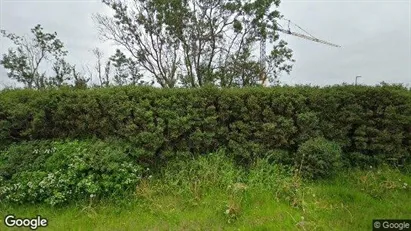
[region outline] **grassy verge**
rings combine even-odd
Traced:
[[[271,164],[265,160],[259,160],[248,170],[238,167],[223,155],[217,153],[188,161],[177,161],[170,163],[161,173],[149,173],[141,180],[132,196],[115,200],[92,198],[89,203],[81,202],[60,207],[29,205],[20,205],[0,204],[0,213],[3,218],[7,214],[14,214],[19,217],[34,217],[39,214],[49,220],[47,230],[239,230],[370,230],[372,219],[383,218],[411,218],[411,204],[410,195],[411,176],[389,168],[361,170],[352,170],[340,173],[332,179],[312,182],[305,182],[283,167]],[[1,231],[5,227],[2,222]]]

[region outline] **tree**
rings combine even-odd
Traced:
[[[111,65],[111,61],[109,61],[111,60],[107,61],[105,66],[104,73],[104,82],[106,87],[109,86],[110,82]]]
[[[73,67],[63,59],[57,59],[53,64],[52,68],[54,72],[54,76],[52,76],[50,81],[49,84],[50,85],[59,87],[62,86],[65,81],[71,80],[71,76],[73,69]]]
[[[114,78],[114,82],[119,85],[123,85],[126,84],[129,77],[128,66],[128,60],[125,55],[121,51],[117,49],[115,54],[111,57],[110,56],[110,60],[115,69]]]
[[[115,54],[112,56],[110,58],[111,63],[114,68],[114,82],[119,85],[123,85],[128,84],[137,85],[145,84],[145,82],[141,80],[142,76],[137,65],[136,64],[132,59],[126,57],[126,55],[118,49],[117,49]]]
[[[90,79],[85,77],[82,73],[76,70],[76,66],[74,64],[72,67],[72,74],[74,81],[74,87],[77,88],[87,88],[87,84],[90,80]]]
[[[141,80],[143,76],[140,72],[140,69],[137,65],[131,58],[127,58],[123,52],[118,49],[116,50],[114,55],[105,60],[103,52],[98,48],[94,48],[92,51],[97,60],[94,66],[94,70],[98,77],[101,86],[108,86],[111,84],[122,85],[126,85],[130,84],[135,85],[142,85],[147,83],[145,81]],[[88,72],[91,77],[94,73],[88,68]]]
[[[24,36],[25,37],[18,36],[12,33],[7,33],[2,29],[1,34],[12,41],[16,47],[15,49],[9,49],[7,54],[3,54],[3,58],[0,62],[8,72],[8,77],[22,83],[27,87],[40,89],[46,86],[48,81],[45,72],[40,72],[40,68],[41,64],[47,61],[56,60],[57,64],[68,52],[63,49],[64,45],[57,37],[57,33],[45,33],[40,25],[38,25],[31,29],[33,37],[31,38]]]
[[[282,71],[288,72],[291,70],[292,52],[284,41],[279,41],[279,36],[276,30],[276,22],[281,16],[277,10],[271,10],[280,4],[280,0],[256,0],[252,1],[228,0],[134,0],[126,1],[114,0],[103,0],[104,3],[112,8],[114,12],[114,17],[97,15],[95,19],[99,27],[100,33],[104,39],[114,41],[128,52],[134,62],[147,72],[151,74],[162,87],[174,87],[178,83],[188,87],[194,87],[212,84],[221,86],[250,85],[258,85],[259,75],[262,71],[266,71],[270,80],[274,80]],[[262,37],[279,44],[274,46],[267,60],[271,71],[261,69],[253,52]]]
[[[151,82],[151,84],[150,84],[147,82],[142,80],[143,75],[140,72],[140,68],[139,68],[137,63],[131,58],[128,58],[128,70],[130,74],[130,78],[132,86],[133,85],[153,85],[154,83],[155,82]]]
[[[103,63],[102,65],[103,59],[103,52],[98,48],[94,48],[92,51],[97,60],[95,65],[94,68],[96,70],[97,74],[100,84],[100,86],[106,85],[110,84],[108,82],[104,81],[103,76]]]
[[[269,81],[273,83],[278,83],[278,77],[279,77],[281,73],[286,72],[284,73],[290,74],[291,70],[292,70],[292,66],[291,62],[295,62],[295,61],[292,57],[292,50],[287,47],[287,43],[285,41],[281,40],[278,44],[274,45],[274,46],[271,52],[267,58],[268,62],[267,60],[268,66],[266,72],[268,75]]]

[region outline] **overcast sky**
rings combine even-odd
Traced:
[[[343,46],[339,49],[289,35],[280,36],[289,43],[289,47],[294,50],[294,57],[296,61],[294,68],[290,76],[282,76],[281,81],[288,84],[303,84],[324,85],[345,83],[353,83],[356,75],[362,75],[358,83],[373,85],[383,82],[411,84],[411,0],[362,1],[334,0],[321,1],[309,0],[282,0],[279,11],[287,18],[318,38]],[[93,57],[90,51],[93,47],[101,47],[107,56],[113,54],[115,48],[109,43],[103,43],[99,41],[96,27],[91,17],[95,13],[105,13],[110,11],[100,0],[87,1],[83,0],[27,0],[23,1],[15,0],[0,0],[0,28],[20,35],[27,34],[37,24],[41,24],[47,32],[57,32],[69,52],[68,61],[79,66],[93,62]],[[0,66],[0,85],[10,85],[4,69]],[[10,45],[7,40],[1,38],[0,54],[5,53]]]

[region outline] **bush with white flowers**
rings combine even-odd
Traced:
[[[87,198],[91,195],[98,197],[108,197],[121,195],[129,189],[133,189],[138,182],[142,173],[142,168],[133,161],[119,145],[112,144],[107,144],[101,141],[85,142],[72,141],[74,142],[53,142],[53,149],[37,149],[31,152],[34,156],[30,156],[31,159],[44,158],[45,153],[47,157],[42,165],[9,174],[3,170],[3,176],[0,174],[0,200],[19,203],[33,203],[44,202],[51,205],[56,205],[78,199],[83,199]],[[13,153],[7,152],[7,154],[1,153],[0,169],[9,169],[2,166],[8,164],[5,155],[10,155]],[[31,144],[27,144],[29,148]]]

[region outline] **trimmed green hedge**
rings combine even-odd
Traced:
[[[338,86],[322,88],[305,86],[295,87],[225,89],[208,88],[192,89],[158,89],[146,87],[116,87],[80,90],[68,89],[39,91],[29,90],[9,90],[0,92],[0,145],[4,147],[11,143],[28,140],[78,138],[106,138],[115,137],[129,141],[137,148],[138,158],[148,161],[157,161],[171,156],[194,153],[208,153],[223,147],[240,159],[246,160],[256,156],[265,155],[269,150],[282,149],[294,153],[302,143],[311,138],[321,136],[340,145],[345,154],[344,159],[354,163],[359,153],[373,159],[400,163],[410,158],[411,146],[411,92],[404,88],[389,86],[370,87],[362,86]],[[361,160],[368,159],[362,156]]]

